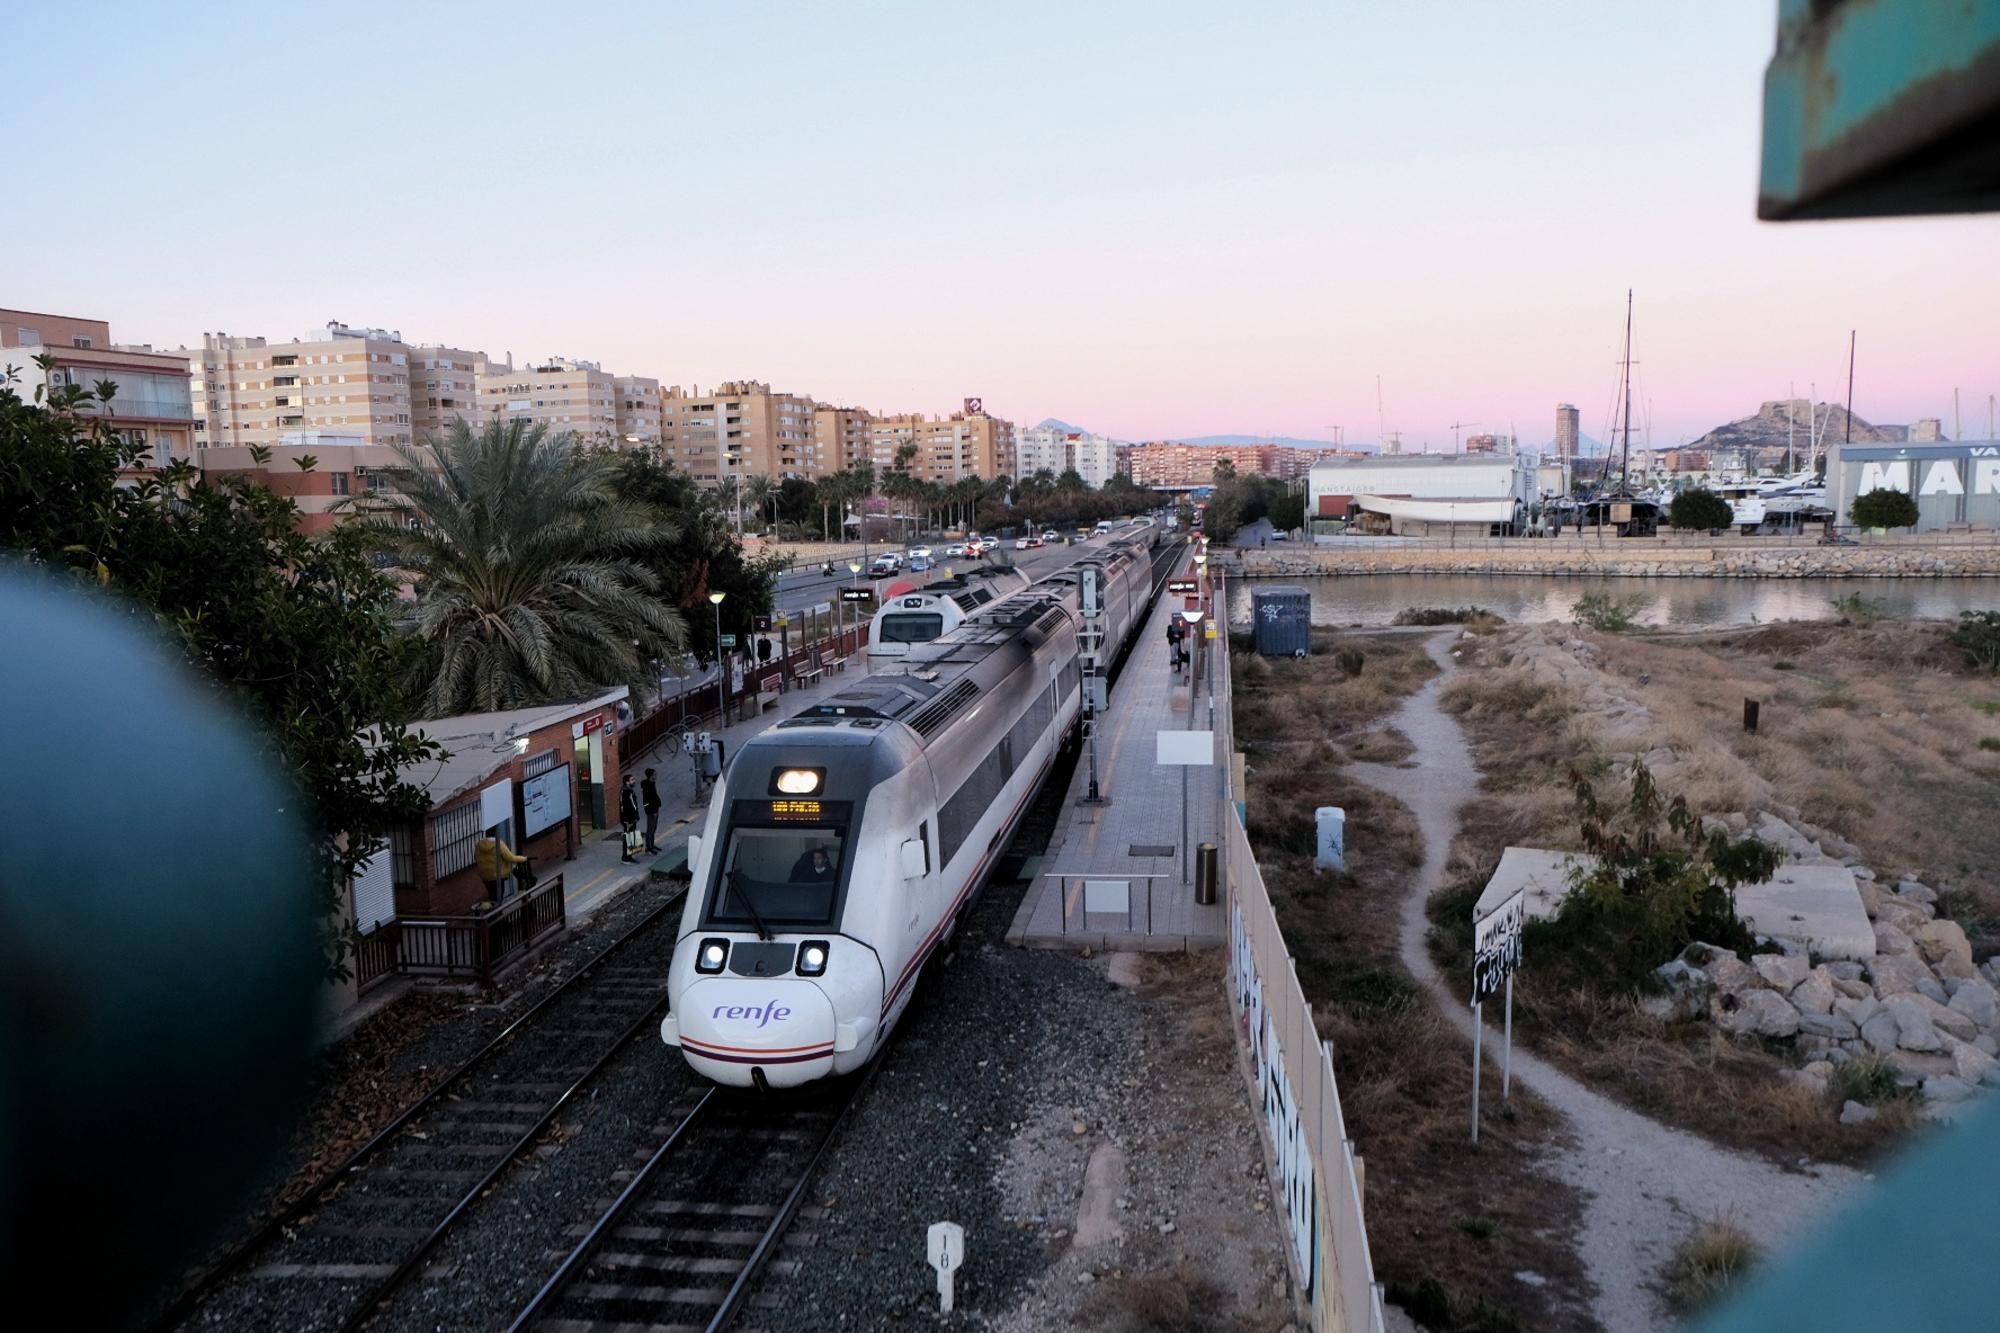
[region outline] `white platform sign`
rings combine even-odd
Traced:
[[[480,792],[480,827],[486,830],[513,817],[513,786],[511,778],[503,778]]]
[[[1156,763],[1165,766],[1211,766],[1214,762],[1214,732],[1210,730],[1189,731],[1177,730],[1162,730],[1156,733]]]

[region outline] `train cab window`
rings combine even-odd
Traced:
[[[732,823],[721,862],[722,871],[712,895],[709,922],[721,926],[753,927],[760,921],[771,929],[833,925],[846,866],[846,820],[794,822],[787,813],[752,823],[740,819]],[[777,801],[737,803],[762,810],[819,803]]]
[[[881,617],[879,640],[885,643],[930,643],[944,633],[944,617],[938,613],[897,613]]]

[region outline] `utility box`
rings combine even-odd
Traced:
[[[1253,645],[1259,655],[1303,658],[1309,655],[1311,644],[1310,595],[1305,588],[1293,585],[1255,588],[1252,594]]]
[[[1316,847],[1315,870],[1345,872],[1345,813],[1342,807],[1321,807],[1316,810]]]

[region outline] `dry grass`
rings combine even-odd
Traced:
[[[1685,1313],[1707,1307],[1739,1281],[1755,1265],[1760,1253],[1754,1241],[1730,1220],[1724,1218],[1707,1221],[1679,1246],[1665,1273],[1669,1301],[1677,1311]]]
[[[1093,1294],[1083,1310],[1083,1326],[1121,1333],[1245,1333],[1257,1326],[1246,1316],[1221,1313],[1231,1305],[1225,1293],[1191,1264],[1183,1264],[1173,1270],[1112,1278]]]
[[[1436,1333],[1590,1327],[1585,1276],[1574,1252],[1581,1202],[1540,1165],[1559,1138],[1558,1119],[1541,1102],[1518,1093],[1511,1108],[1489,1113],[1477,1148],[1469,1142],[1470,1046],[1441,1016],[1399,959],[1398,912],[1422,857],[1422,839],[1411,813],[1396,800],[1341,775],[1345,755],[1398,735],[1368,728],[1389,708],[1340,712],[1298,704],[1329,687],[1303,663],[1275,662],[1263,671],[1237,669],[1236,728],[1251,769],[1247,807],[1251,838],[1321,1032],[1332,1044],[1346,1125],[1366,1166],[1366,1208],[1375,1270],[1394,1298]],[[1417,636],[1390,636],[1365,645],[1367,668],[1408,693],[1433,674]],[[1339,805],[1348,811],[1348,874],[1322,874],[1313,870],[1314,809]],[[1550,1279],[1545,1287],[1528,1287],[1511,1276],[1528,1269]]]
[[[1661,785],[1705,814],[1768,809],[1846,837],[1884,877],[1914,870],[1950,890],[1943,909],[1965,927],[1980,959],[2000,950],[2000,824],[1986,813],[2000,806],[2000,767],[1978,742],[2000,733],[2000,683],[1961,671],[1938,626],[1813,624],[1763,627],[1749,632],[1635,639],[1579,634],[1596,648],[1610,688],[1647,706],[1653,720],[1645,734],[1618,741],[1618,753],[1667,747],[1675,758]],[[1516,1023],[1525,1038],[1567,1068],[1647,1113],[1789,1163],[1802,1152],[1830,1160],[1869,1160],[1906,1134],[1913,1117],[1899,1104],[1865,1126],[1839,1126],[1840,1097],[1815,1098],[1781,1076],[1798,1061],[1788,1044],[1768,1046],[1726,1039],[1705,1022],[1663,1024],[1638,1012],[1629,995],[1602,991],[1546,953],[1537,958],[1531,933],[1528,964],[1517,979]],[[1612,748],[1599,721],[1570,692],[1538,682],[1512,657],[1519,630],[1486,639],[1440,698],[1460,718],[1484,775],[1481,798],[1466,810],[1443,892],[1433,902],[1432,952],[1447,971],[1463,970],[1470,947],[1469,906],[1507,844],[1575,849],[1576,819],[1565,776],[1572,763],[1594,778],[1607,775]],[[1743,698],[1763,701],[1758,735],[1741,730]]]

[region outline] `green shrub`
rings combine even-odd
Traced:
[[[1669,522],[1671,527],[1678,530],[1715,530],[1729,527],[1733,520],[1733,511],[1728,502],[1705,488],[1697,487],[1676,493],[1669,506]]]
[[[1653,970],[1697,940],[1748,953],[1754,940],[1735,912],[1735,887],[1766,880],[1783,861],[1778,848],[1755,838],[1733,839],[1721,828],[1709,834],[1682,797],[1664,798],[1644,763],[1633,765],[1630,796],[1622,810],[1606,810],[1581,772],[1571,771],[1583,848],[1597,858],[1594,867],[1580,861],[1570,873],[1570,886],[1555,919],[1532,931],[1585,975],[1601,983],[1641,986],[1651,983]]]
[[[2000,673],[2000,611],[1967,611],[1961,613],[1959,625],[1950,636],[1950,641],[1964,652],[1970,666],[1993,673]]]
[[[1900,1085],[1896,1068],[1877,1052],[1870,1050],[1854,1056],[1837,1068],[1829,1082],[1829,1098],[1841,1104],[1851,1100],[1866,1105],[1879,1105],[1893,1101],[1915,1098],[1918,1094],[1915,1088],[1906,1088]]]
[[[1872,528],[1890,528],[1913,527],[1920,517],[1916,501],[1907,493],[1897,490],[1878,488],[1856,498],[1850,509],[1850,519],[1858,526]]]
[[[1775,670],[1786,671],[1791,671],[1796,669],[1795,663],[1784,659],[1780,659],[1774,662],[1773,666]]]
[[[1607,591],[1597,591],[1583,594],[1571,608],[1572,623],[1602,632],[1615,633],[1624,632],[1634,627],[1637,617],[1649,603],[1650,599],[1641,593],[1622,597]]]
[[[1755,1264],[1760,1251],[1749,1235],[1727,1220],[1716,1220],[1704,1224],[1679,1246],[1666,1271],[1669,1299],[1678,1310],[1689,1311],[1708,1305],[1740,1279]]]
[[[1450,624],[1474,623],[1499,619],[1494,614],[1482,608],[1469,606],[1459,608],[1409,607],[1398,612],[1390,623],[1395,626],[1432,626]]]
[[[1857,592],[1844,594],[1832,600],[1832,607],[1841,618],[1861,624],[1870,624],[1884,615],[1884,603],[1879,600],[1869,598]]]

